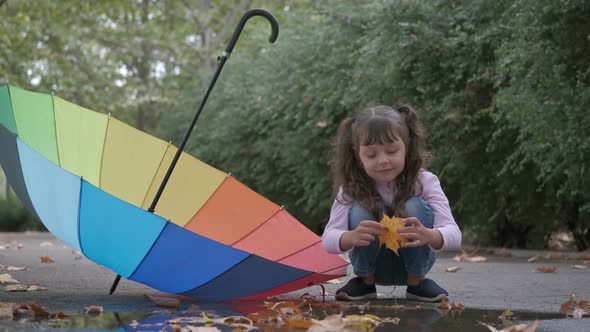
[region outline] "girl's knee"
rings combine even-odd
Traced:
[[[351,208],[350,208],[348,217],[349,221],[349,230],[355,229],[359,225],[361,221],[366,220],[375,220],[375,218],[367,209],[363,207],[358,203],[354,202]]]
[[[406,201],[405,205],[405,209],[407,217],[414,217],[418,219],[425,227],[432,228],[434,223],[434,216],[432,210],[432,208],[429,203],[418,197],[413,197]]]

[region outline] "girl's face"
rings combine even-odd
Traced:
[[[396,141],[389,143],[382,144],[364,145],[359,145],[359,157],[367,175],[376,181],[383,181],[388,182],[393,180],[403,171],[405,163],[406,147],[404,143],[400,137],[396,135]]]

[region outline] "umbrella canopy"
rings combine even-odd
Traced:
[[[165,292],[181,294],[204,300],[221,300],[269,296],[317,284],[346,274],[347,263],[338,256],[325,253],[318,236],[306,228],[284,209],[250,189],[235,178],[183,152],[153,214],[147,211],[178,148],[170,144],[129,126],[113,117],[83,108],[56,96],[28,91],[4,84],[0,89],[0,163],[10,184],[20,199],[54,235],[92,260],[111,269],[122,276]]]

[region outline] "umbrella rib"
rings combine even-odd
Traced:
[[[132,280],[134,274],[141,265],[149,255],[160,238],[164,232],[164,231],[168,225],[168,224],[172,224],[168,219],[165,226],[164,225],[161,230],[157,237],[153,242],[150,247],[150,249],[146,252],[141,260],[136,266],[131,274],[130,274],[128,279]]]
[[[163,162],[172,144],[173,143],[169,142],[166,150],[163,154],[155,173],[150,182],[150,185],[147,190],[142,201],[141,207],[142,207],[146,204],[146,200],[148,196],[158,174],[158,172],[160,168],[163,164]],[[156,211],[152,212],[155,213],[155,212]]]
[[[109,112],[107,120],[107,123],[105,127],[105,133],[102,146],[101,158],[99,172],[99,181],[98,179],[99,188],[102,188],[102,171],[104,163],[104,155],[106,144],[109,127],[111,119],[111,115]]]
[[[230,271],[236,268],[245,261],[252,256],[257,256],[253,254],[248,254],[248,255],[243,258],[243,259],[222,272],[221,272],[216,276],[213,278],[202,284],[184,291],[180,292],[176,294],[181,294],[189,292],[194,291],[211,283]]]
[[[9,83],[7,86],[9,101],[10,99],[10,103],[12,114],[12,118],[14,122],[14,126],[16,133],[14,133],[17,138],[19,137],[19,133],[18,126],[16,119],[16,116],[14,107],[12,95]]]
[[[80,251],[85,257],[83,246],[82,248],[82,243],[80,233],[80,219],[82,200],[82,192],[83,194],[82,187],[83,181],[84,181],[82,177],[80,177],[80,184],[79,197],[77,219],[77,235]]]
[[[52,107],[54,131],[54,135],[56,147],[58,166],[62,167],[61,166],[61,160],[59,146],[57,131],[57,120],[55,114],[55,104],[54,93],[52,90],[51,99]]]
[[[258,225],[239,239],[230,244],[231,248],[232,247],[238,243],[246,238],[260,228],[269,221],[277,214],[282,210],[283,210],[283,207],[279,207],[279,209],[272,214],[263,222]]]

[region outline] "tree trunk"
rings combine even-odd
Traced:
[[[580,198],[576,197],[573,203],[569,205],[566,211],[566,222],[569,230],[572,232],[576,246],[579,251],[583,251],[590,248],[590,231],[580,225],[579,214],[580,202]]]

